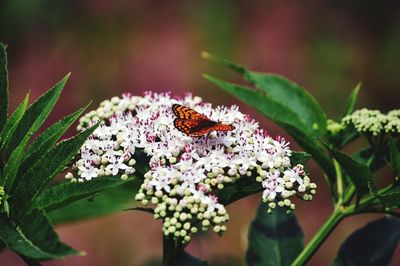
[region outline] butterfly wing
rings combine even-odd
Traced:
[[[222,132],[231,131],[235,129],[236,128],[232,125],[227,125],[219,123],[218,123],[213,126],[212,126],[211,130],[213,131],[217,131]]]
[[[189,135],[193,137],[200,137],[208,134],[212,132],[213,131],[224,132],[233,130],[235,127],[231,125],[226,125],[212,121],[211,122],[215,123],[213,124],[210,123],[206,124],[200,125],[192,131]]]
[[[193,119],[184,119],[176,118],[174,121],[174,126],[180,131],[186,134],[191,136],[194,132],[204,124],[205,120]]]
[[[172,107],[172,109],[175,115],[178,119],[198,120],[208,120],[210,119],[206,116],[202,114],[197,112],[194,110],[182,105],[177,104],[173,104]]]

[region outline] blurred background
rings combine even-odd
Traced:
[[[200,74],[207,73],[233,81],[240,81],[239,77],[225,69],[201,58],[200,51],[207,51],[234,60],[255,70],[278,73],[285,76],[307,88],[319,101],[330,117],[337,118],[342,114],[347,97],[358,82],[362,81],[363,85],[357,106],[387,111],[399,107],[400,79],[400,1],[346,0],[314,1],[232,1],[227,0],[179,1],[78,0],[58,1],[1,0],[0,5],[0,41],[8,44],[11,108],[15,108],[30,89],[31,99],[35,99],[68,73],[72,75],[48,123],[52,123],[91,101],[94,109],[101,100],[126,92],[140,95],[144,90],[170,91],[174,94],[193,93],[214,104],[239,104],[244,112],[251,113],[273,135],[285,135],[281,129],[203,79]],[[160,223],[146,213],[126,212],[57,227],[62,240],[88,254],[82,257],[70,257],[62,261],[47,262],[43,265],[145,265],[158,260],[162,252]],[[221,238],[212,233],[196,237],[187,249],[191,254],[209,260],[210,265],[242,265],[246,248],[247,228],[254,215],[260,194],[235,203],[228,207],[231,218],[226,235]],[[297,202],[297,214],[307,242],[331,213],[331,205],[321,173],[317,167],[310,163],[311,178],[318,183],[318,194],[312,202]],[[351,232],[378,215],[363,215],[344,220],[310,261],[309,265],[330,265],[340,245]],[[0,265],[24,265],[16,255],[4,250],[0,255]],[[400,253],[398,248],[391,265],[400,265]]]

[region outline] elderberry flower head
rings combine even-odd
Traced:
[[[188,95],[182,98],[172,98],[169,93],[149,93],[141,97],[124,94],[122,98],[114,97],[101,103],[98,109],[90,112],[81,118],[78,129],[82,130],[100,121],[100,125],[82,147],[73,169],[74,173],[68,173],[66,177],[73,180],[82,182],[94,178],[111,175],[126,178],[136,172],[136,161],[143,161],[142,157],[147,158],[148,170],[142,173],[144,178],[140,189],[135,198],[144,205],[154,206],[154,218],[163,220],[163,231],[165,236],[171,236],[184,242],[188,242],[192,234],[202,230],[213,229],[218,235],[226,231],[225,223],[229,220],[229,216],[223,204],[219,202],[217,195],[224,187],[242,178],[257,182],[264,191],[262,195],[263,200],[269,203],[270,210],[279,205],[290,210],[296,208],[291,198],[297,194],[306,199],[312,199],[316,186],[305,173],[303,165],[292,165],[289,144],[283,137],[273,138],[260,128],[257,122],[240,112],[238,106],[213,108],[211,104],[202,102],[201,98]],[[190,137],[178,130],[174,125],[175,116],[171,108],[172,104],[179,104],[190,108],[214,121],[235,126],[233,130],[226,132],[213,132],[200,138]]]
[[[393,110],[385,115],[378,110],[371,110],[364,108],[354,112],[350,115],[343,118],[342,122],[345,124],[350,124],[354,126],[358,132],[372,134],[373,136],[377,136],[382,133],[400,133],[400,110]]]

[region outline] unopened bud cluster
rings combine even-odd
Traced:
[[[364,108],[354,112],[350,115],[343,118],[342,122],[348,125],[350,124],[354,126],[358,132],[363,133],[367,133],[377,137],[380,134],[387,133],[391,133],[398,134],[400,131],[400,110],[393,110],[389,112],[385,115],[378,110],[371,110]]]

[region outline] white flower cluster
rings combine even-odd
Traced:
[[[188,242],[192,234],[200,230],[207,230],[211,227],[216,233],[223,233],[226,229],[225,223],[230,218],[224,206],[219,203],[216,193],[228,184],[233,183],[240,178],[250,178],[260,183],[264,190],[262,197],[264,201],[269,202],[269,207],[285,206],[290,210],[296,207],[289,198],[298,195],[309,201],[315,193],[316,186],[305,173],[302,165],[291,165],[289,143],[282,138],[272,138],[262,130],[256,122],[240,112],[237,106],[212,108],[211,104],[203,103],[201,98],[188,95],[183,98],[174,98],[167,94],[146,93],[143,97],[137,97],[126,94],[121,98],[114,97],[101,103],[100,107],[95,111],[90,112],[81,119],[78,128],[83,129],[98,121],[104,121],[95,131],[91,137],[83,146],[74,168],[78,178],[68,172],[67,177],[75,180],[82,181],[104,175],[120,175],[123,179],[135,172],[134,166],[138,157],[145,155],[149,161],[149,171],[144,173],[144,180],[136,199],[144,205],[154,204],[154,218],[163,220],[163,234],[180,239],[184,242]],[[189,107],[215,121],[233,125],[235,129],[228,132],[213,132],[206,136],[198,138],[189,137],[174,127],[175,116],[170,106],[176,103]]]
[[[400,133],[400,109],[396,109],[398,110],[393,110],[388,112],[386,116],[387,118],[387,123],[385,126],[385,131],[389,133],[389,132],[394,133]]]
[[[345,124],[351,124],[355,127],[358,132],[363,133],[369,133],[376,136],[382,133],[400,133],[400,110],[393,110],[385,115],[378,110],[371,110],[364,108],[354,112],[350,115],[343,118],[342,122]]]

